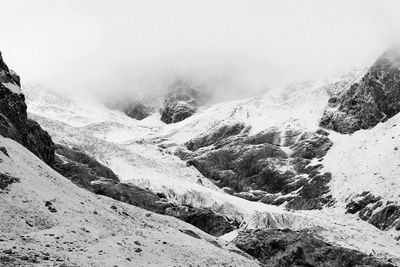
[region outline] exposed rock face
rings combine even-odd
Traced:
[[[151,114],[154,110],[154,108],[147,106],[144,104],[139,102],[135,102],[130,104],[123,110],[125,114],[126,114],[130,117],[138,120],[142,120],[151,115]]]
[[[391,204],[386,206],[372,215],[368,221],[370,223],[374,225],[378,228],[383,230],[386,229],[395,228],[396,230],[400,230],[400,205]]]
[[[387,230],[393,228],[400,231],[400,205],[393,203],[388,202],[384,203],[381,197],[376,197],[369,192],[363,192],[355,197],[348,203],[346,207],[348,213],[355,214],[357,213],[359,217],[363,220],[367,221],[378,228],[382,230]]]
[[[345,134],[349,134],[361,129],[367,129],[373,127],[381,121],[390,118],[397,114],[400,110],[400,48],[395,47],[386,51],[373,65],[364,76],[359,83],[353,84],[350,89],[341,93],[332,95],[329,101],[328,106],[320,122],[320,126]]]
[[[208,233],[215,236],[220,236],[236,229],[239,227],[239,222],[233,219],[232,220],[221,214],[216,213],[210,209],[206,208],[196,208],[184,206],[176,207],[166,208],[166,214],[180,219],[191,224]]]
[[[56,145],[57,161],[56,166],[60,168],[64,167],[67,169],[63,172],[67,174],[68,177],[71,177],[75,174],[67,172],[70,169],[74,170],[72,168],[68,168],[67,161],[70,161],[70,165],[74,165],[78,168],[80,168],[84,171],[89,175],[93,175],[92,180],[99,179],[100,177],[111,180],[118,181],[118,177],[112,170],[105,166],[86,154],[79,150],[78,149],[70,148],[60,145]],[[75,171],[77,173],[79,171]]]
[[[8,157],[9,157],[9,156],[8,152],[6,148],[2,146],[0,146],[0,152],[1,152]]]
[[[27,118],[25,98],[20,89],[20,78],[16,73],[8,69],[0,54],[0,135],[13,139],[23,145],[49,165],[52,165],[54,161],[54,145],[49,135],[42,129],[38,123]]]
[[[0,193],[2,193],[2,190],[6,190],[8,186],[14,183],[19,182],[19,179],[11,176],[7,174],[0,173]]]
[[[174,123],[181,121],[189,117],[195,113],[198,107],[202,102],[204,97],[199,90],[191,86],[191,84],[183,79],[177,79],[168,89],[167,94],[164,101],[163,107],[161,113],[162,113],[161,120],[167,124]]]
[[[45,162],[49,165],[52,166],[54,162],[54,144],[49,134],[41,128],[41,127],[35,120],[28,119],[26,123],[27,131],[23,138],[24,145],[36,155],[37,155]]]
[[[242,123],[222,126],[211,133],[186,142],[186,152],[181,149],[176,151],[176,155],[195,167],[205,176],[213,180],[219,187],[232,190],[234,195],[253,201],[259,201],[269,204],[279,205],[286,202],[286,207],[293,209],[318,209],[332,201],[327,185],[331,178],[331,173],[320,173],[322,165],[309,165],[312,159],[323,157],[327,152],[333,143],[327,138],[328,133],[322,130],[315,132],[303,132],[292,130],[283,130],[272,128],[253,136],[248,136],[248,128]]]
[[[54,167],[57,171],[77,185],[94,193],[102,195],[151,211],[172,216],[191,224],[212,235],[219,236],[238,228],[239,223],[209,209],[184,206],[176,206],[168,203],[164,196],[156,194],[146,189],[143,189],[131,184],[121,183],[113,171],[86,154],[78,150],[57,144],[56,149],[56,155]]]
[[[232,137],[238,135],[244,130],[245,130],[245,124],[241,123],[235,123],[237,124],[228,125],[224,125],[219,128],[215,131],[213,132],[209,135],[200,136],[200,137],[189,141],[186,145],[187,149],[191,151],[195,151],[199,149],[200,148],[206,147],[212,145],[217,148],[223,146],[225,141],[228,137]]]
[[[368,266],[383,267],[396,266],[386,262],[381,261],[371,256],[361,253],[357,251],[340,247],[334,246],[321,240],[306,230],[299,231],[272,229],[247,230],[240,232],[238,236],[233,240],[237,247],[252,256],[256,258],[265,266],[317,266],[325,267],[348,266]]]

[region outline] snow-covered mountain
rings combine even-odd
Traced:
[[[229,251],[235,248],[231,245],[226,246],[215,239],[191,226],[171,217],[154,214],[133,206],[105,197],[97,196],[76,186],[56,172],[15,141],[0,137],[0,147],[4,148],[8,155],[0,154],[2,175],[15,179],[6,192],[2,192],[0,208],[2,216],[0,241],[0,248],[2,252],[1,266],[26,266],[39,265],[43,266],[67,264],[69,266],[108,266],[112,265],[129,266],[168,266],[175,264],[227,265],[233,262],[239,266],[257,266],[256,262]]]
[[[23,86],[29,118],[38,122],[54,143],[54,160],[46,165],[18,143],[28,147],[23,141],[1,137],[0,144],[7,152],[0,154],[1,174],[7,176],[6,194],[1,193],[3,212],[8,217],[0,226],[4,231],[2,247],[15,245],[8,256],[19,264],[33,257],[24,249],[33,246],[35,252],[43,251],[49,258],[59,258],[72,264],[117,265],[162,266],[197,264],[203,266],[250,266],[261,264],[268,266],[326,266],[400,266],[400,187],[398,158],[399,154],[400,132],[397,127],[400,115],[391,113],[389,118],[351,134],[337,133],[337,116],[353,119],[355,109],[350,100],[361,91],[369,93],[370,78],[379,79],[379,84],[391,83],[378,92],[374,91],[365,99],[381,103],[382,95],[393,89],[393,77],[398,77],[397,58],[393,63],[384,61],[385,68],[380,68],[380,59],[370,68],[353,71],[343,76],[323,81],[310,81],[294,84],[279,92],[271,91],[251,98],[197,107],[192,115],[176,123],[164,124],[158,112],[138,121],[119,111],[109,109],[92,96],[58,91],[37,85]],[[78,243],[84,253],[78,255],[63,239],[75,240],[76,233],[80,233]],[[233,252],[232,244],[246,252]],[[196,255],[196,247],[204,252]],[[212,237],[195,227],[220,238]],[[113,198],[97,196],[91,192]],[[79,188],[67,179],[86,189]],[[15,219],[15,224],[6,223]]]

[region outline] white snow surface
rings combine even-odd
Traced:
[[[223,103],[203,108],[192,116],[179,123],[166,125],[159,121],[159,114],[155,114],[142,121],[133,120],[120,112],[107,109],[93,99],[89,101],[78,101],[64,94],[55,94],[50,90],[42,90],[39,86],[23,88],[27,98],[28,111],[31,117],[39,122],[50,134],[55,142],[77,147],[91,155],[112,169],[122,181],[129,182],[159,192],[165,193],[170,201],[179,204],[189,204],[199,207],[210,207],[226,215],[243,219],[243,228],[273,227],[297,229],[310,228],[324,239],[334,244],[393,259],[400,264],[399,242],[395,240],[397,233],[393,231],[381,231],[354,215],[345,214],[344,202],[348,197],[367,189],[377,194],[387,194],[387,199],[396,199],[400,182],[396,177],[397,172],[395,163],[399,152],[392,147],[400,133],[395,127],[388,127],[395,118],[369,131],[361,131],[351,136],[331,133],[330,137],[335,144],[323,161],[327,171],[333,172],[332,193],[339,201],[337,206],[319,211],[288,211],[283,208],[249,201],[226,194],[192,167],[187,167],[183,161],[157,146],[161,143],[176,147],[193,138],[211,131],[218,125],[241,122],[251,126],[251,135],[270,127],[293,128],[305,130],[315,130],[331,93],[337,93],[339,84],[350,84],[361,76],[357,74],[327,86],[326,82],[308,82],[296,85],[279,94],[271,92],[248,99]],[[221,238],[231,240],[236,233],[231,233]],[[371,151],[376,151],[377,158]],[[359,148],[363,144],[366,148]]]
[[[369,191],[376,196],[381,196],[384,201],[392,201],[400,203],[400,113],[384,123],[379,124],[373,128],[368,130],[361,130],[356,132],[351,135],[342,135],[332,132],[330,138],[334,144],[322,162],[326,170],[333,174],[331,185],[333,195],[339,202],[338,204],[344,205],[346,201],[352,198],[358,193],[365,191]]]
[[[40,262],[37,266],[52,266],[66,262],[68,266],[169,266],[173,265],[180,266],[258,266],[257,262],[232,252],[237,250],[233,245],[220,241],[190,225],[172,217],[159,215],[109,198],[93,194],[78,187],[60,175],[15,141],[0,136],[0,146],[6,148],[9,157],[0,151],[0,171],[21,180],[10,185],[6,192],[0,192],[0,239],[0,247],[2,251],[11,248],[16,257],[39,255]],[[49,200],[58,212],[51,213],[44,204]],[[191,230],[202,239],[195,238],[180,231]],[[48,260],[41,260],[42,255],[48,255]],[[220,247],[215,246],[215,242],[219,243]]]

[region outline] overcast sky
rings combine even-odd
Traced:
[[[325,1],[319,0],[268,1],[200,0],[196,1],[184,0],[101,0],[23,0],[1,1],[0,31],[1,35],[0,49],[7,64],[20,74],[23,82],[34,82],[74,90],[88,90],[113,92],[119,90],[138,92],[157,87],[164,76],[190,74],[202,79],[224,86],[239,86],[245,92],[254,92],[261,88],[278,86],[284,83],[332,73],[367,62],[400,36],[400,1],[394,0]]]

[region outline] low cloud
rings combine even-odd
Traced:
[[[138,98],[149,94],[162,95],[173,79],[184,76],[213,93],[214,101],[250,96],[269,89],[276,89],[295,81],[330,75],[358,65],[367,64],[400,36],[400,1],[377,1],[360,0],[354,1],[240,1],[222,0],[218,1],[156,0],[145,1],[77,0],[59,1],[45,0],[31,1],[27,0],[2,2],[1,30],[3,55],[7,63],[20,74],[24,83],[39,83],[55,88],[78,91],[90,91],[104,99],[118,98]]]

